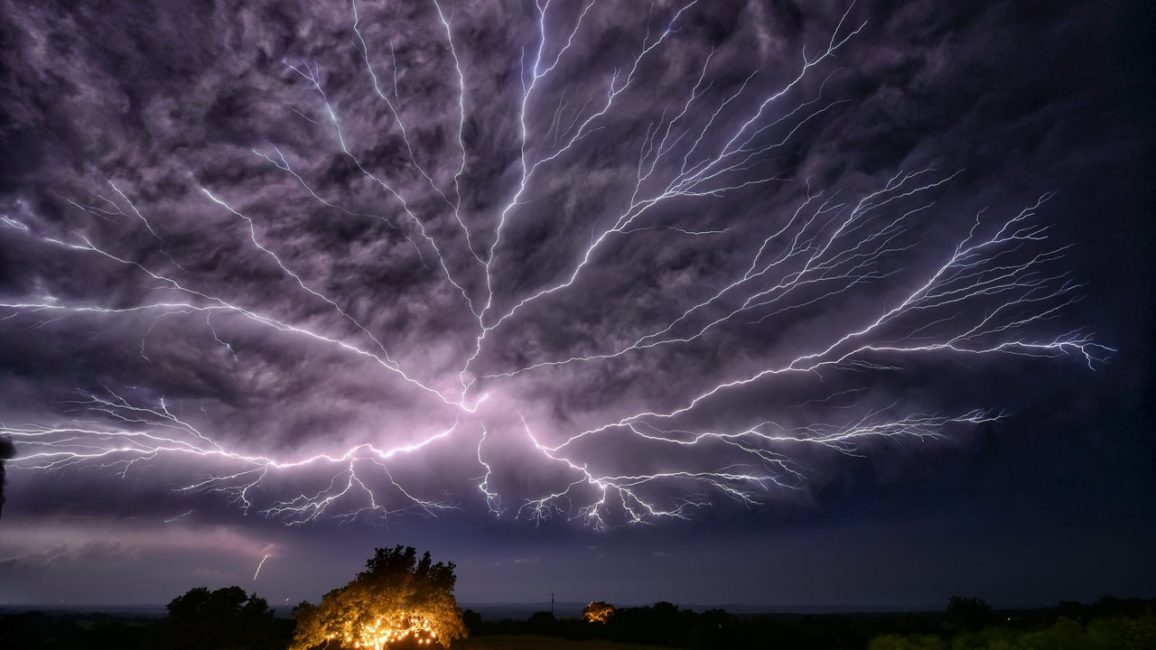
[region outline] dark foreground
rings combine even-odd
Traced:
[[[619,608],[605,624],[570,618],[557,619],[542,611],[525,620],[488,621],[472,611],[465,614],[471,637],[454,645],[455,650],[654,650],[659,647],[710,650],[772,649],[797,650],[979,650],[994,649],[1147,650],[1156,648],[1156,600],[1125,600],[1106,598],[1090,605],[1064,603],[1052,608],[1025,610],[994,610],[974,599],[954,599],[945,612],[845,614],[730,614],[723,610],[689,611],[664,602],[650,607]],[[0,648],[81,650],[102,649],[282,650],[288,646],[295,626],[291,619],[271,617],[229,621],[175,621],[172,617],[100,613],[28,612],[0,614]]]

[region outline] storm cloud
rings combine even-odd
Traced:
[[[1120,343],[1100,335],[1103,308],[1074,268],[1062,182],[1099,155],[1062,135],[1101,97],[1025,62],[1113,18],[1090,4],[1046,11],[1013,4],[909,3],[562,3],[540,16],[531,3],[358,3],[6,4],[3,28],[6,47],[0,245],[0,424],[17,442],[23,491],[56,511],[168,517],[192,507],[209,520],[261,514],[292,523],[459,511],[535,519],[559,515],[593,525],[696,515],[709,504],[740,506],[807,501],[854,463],[870,462],[881,474],[903,474],[922,457],[966,447],[974,434],[1074,381],[1086,381]],[[991,84],[1006,69],[1018,69],[1016,86]]]

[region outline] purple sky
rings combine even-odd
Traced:
[[[4,4],[0,39],[0,433],[15,445],[0,536],[0,602],[163,602],[191,586],[240,584],[278,602],[312,598],[347,579],[377,544],[412,543],[459,564],[459,598],[469,601],[589,600],[931,607],[963,591],[1006,605],[1149,592],[1156,565],[1143,551],[1156,495],[1147,401],[1151,304],[1143,164],[1150,138],[1139,3],[772,2],[588,3],[357,2]]]

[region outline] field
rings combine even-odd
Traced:
[[[454,650],[672,650],[669,648],[619,643],[597,640],[574,641],[550,637],[527,635],[496,635],[472,638],[453,645]]]

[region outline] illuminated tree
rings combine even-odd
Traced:
[[[606,623],[614,613],[615,609],[611,604],[600,601],[592,601],[583,609],[583,617],[587,622],[594,623]]]
[[[445,646],[468,635],[460,610],[452,593],[456,580],[453,563],[432,563],[428,551],[418,561],[414,547],[398,546],[391,549],[377,548],[365,567],[348,585],[326,593],[318,607],[305,602],[294,611],[296,626],[291,650],[305,650],[322,646],[330,648],[367,648],[381,650],[402,645]]]

